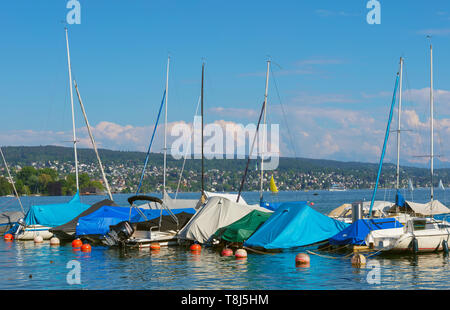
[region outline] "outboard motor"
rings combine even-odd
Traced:
[[[102,241],[105,245],[110,246],[118,245],[122,243],[128,239],[133,235],[134,231],[134,229],[131,224],[127,221],[123,221],[115,225],[110,226],[110,231],[105,235],[103,240]]]
[[[352,223],[356,222],[357,221],[363,217],[362,202],[355,202],[353,203],[352,204]]]

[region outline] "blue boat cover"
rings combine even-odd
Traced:
[[[275,211],[280,206],[284,203],[287,203],[285,202],[276,202],[260,201],[260,206],[270,210]],[[302,201],[292,201],[290,202],[301,203],[305,203]]]
[[[103,235],[109,232],[111,225],[115,225],[123,221],[128,221],[130,218],[130,207],[104,206],[94,212],[78,219],[78,223],[76,229],[76,236],[91,235]],[[161,209],[140,209],[144,214],[148,220],[155,219],[161,215]],[[131,208],[131,223],[146,221],[146,219],[141,216],[135,208]],[[195,209],[191,208],[187,208],[183,209],[171,209],[172,213],[176,215],[176,214],[183,212],[192,214],[195,213]],[[163,209],[162,215],[170,215],[167,211]]]
[[[284,249],[309,245],[325,240],[335,235],[349,225],[348,224],[335,220],[316,211],[307,205],[307,202],[286,202],[279,206],[270,218],[244,243],[245,246],[254,247],[261,247],[267,249]]]
[[[90,207],[90,205],[81,203],[78,191],[69,202],[60,204],[38,205],[31,206],[24,219],[26,225],[41,225],[51,227],[55,227],[66,223],[71,220]]]
[[[369,233],[370,231],[382,229],[397,228],[404,226],[394,218],[382,218],[380,219],[361,219],[355,222],[334,236],[329,239],[330,244],[337,245],[347,245],[345,244],[361,245],[365,243],[365,238]]]

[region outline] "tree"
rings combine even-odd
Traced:
[[[13,191],[12,186],[7,179],[1,176],[0,177],[0,196],[10,195],[12,192]]]

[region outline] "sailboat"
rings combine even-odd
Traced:
[[[431,179],[430,194],[430,200],[427,204],[422,204],[407,202],[397,207],[401,207],[401,211],[413,214],[419,214],[422,216],[415,216],[408,220],[403,227],[373,231],[368,234],[365,241],[368,246],[383,252],[409,252],[416,253],[442,251],[448,252],[448,244],[450,237],[450,224],[446,220],[449,215],[450,210],[437,200],[434,200],[434,188],[433,184],[434,174],[434,117],[433,94],[433,54],[432,45],[430,45],[430,137],[431,141],[430,146],[430,175]],[[437,219],[432,216],[443,213],[442,219]]]
[[[19,219],[23,217],[25,213],[20,197],[17,191],[7,163],[5,158],[1,146],[0,149],[0,153],[7,172],[9,181],[11,184],[16,198],[20,206],[21,211],[5,211],[0,214],[0,234],[3,234],[17,224]]]
[[[441,179],[439,183],[438,188],[442,190],[445,190],[445,188],[443,184],[442,179]]]
[[[111,227],[110,231],[104,236],[103,243],[110,246],[122,244],[129,247],[134,247],[141,248],[150,247],[152,243],[158,242],[160,246],[174,245],[178,243],[176,235],[181,228],[188,222],[195,212],[194,208],[197,204],[197,200],[172,200],[166,191],[167,141],[167,122],[170,56],[168,57],[166,79],[166,86],[154,129],[137,190],[134,196],[127,198],[130,205],[130,215],[133,208],[141,215],[141,220],[131,223],[131,215],[128,221],[121,222],[116,225]],[[163,179],[163,200],[156,197],[139,194],[141,188],[150,151],[159,118],[163,105],[165,106],[164,142]],[[160,210],[159,217],[149,219],[145,213],[139,209],[143,207],[153,210]],[[144,206],[135,207],[134,202],[139,200],[149,202]]]
[[[89,209],[91,205],[82,203],[80,199],[79,188],[79,172],[78,168],[77,143],[76,133],[72,82],[75,82],[75,87],[91,141],[100,167],[104,183],[110,200],[105,199],[95,205],[100,205],[113,203],[113,198],[103,168],[91,130],[76,82],[72,80],[72,75],[68,35],[68,29],[65,27],[65,32],[67,53],[70,93],[72,120],[73,147],[74,151],[75,173],[77,192],[68,203],[45,205],[36,205],[32,206],[23,219],[19,220],[18,225],[14,229],[15,239],[20,240],[32,240],[38,235],[45,239],[49,239],[55,235],[51,230],[56,227],[63,225],[67,223]]]
[[[278,189],[275,183],[275,181],[273,175],[272,175],[270,180],[269,189],[272,194],[276,194],[278,193]]]

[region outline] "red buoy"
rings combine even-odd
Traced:
[[[243,259],[247,258],[247,253],[245,249],[237,249],[235,253],[235,257],[238,259]]]
[[[88,244],[86,243],[81,246],[81,251],[84,252],[91,252],[91,246]]]
[[[201,246],[198,244],[194,244],[190,246],[190,250],[194,252],[195,252],[201,251]]]
[[[232,256],[233,254],[233,250],[229,248],[224,248],[221,253],[221,256]]]
[[[13,235],[8,233],[9,234],[5,234],[4,236],[4,240],[7,241],[11,241],[15,238],[14,237]]]
[[[304,253],[300,253],[296,255],[295,260],[297,266],[309,266],[310,264],[310,258],[308,254]]]
[[[160,250],[160,244],[156,242],[155,243],[151,243],[150,248],[152,250]]]
[[[72,241],[72,247],[74,248],[78,248],[82,246],[82,241],[80,239],[76,239]]]

